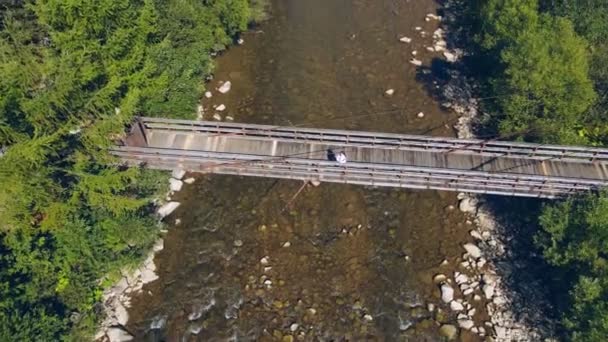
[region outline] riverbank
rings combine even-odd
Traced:
[[[461,273],[456,272],[453,279],[465,296],[469,288],[480,288],[486,301],[485,307],[489,320],[483,324],[488,328],[488,335],[499,341],[532,341],[549,340],[556,335],[556,320],[546,317],[548,303],[543,301],[544,294],[541,288],[533,289],[539,284],[514,284],[512,277],[514,269],[522,269],[521,259],[514,250],[514,240],[531,238],[514,235],[522,230],[514,230],[512,226],[502,222],[506,217],[495,214],[501,208],[491,203],[492,197],[460,193],[458,197],[459,201],[459,209],[470,217],[473,228],[469,232],[475,241],[463,246],[466,252],[464,258],[469,258],[460,265],[468,271],[464,278]],[[461,66],[449,69],[449,80],[444,86],[440,94],[445,101],[444,106],[449,107],[460,115],[455,128],[459,138],[468,139],[477,137],[476,133],[483,124],[484,115],[479,102],[476,97],[475,80],[463,72],[466,68],[463,61],[456,62]],[[469,7],[466,2],[452,0],[445,3],[445,8],[448,18],[445,29],[448,34],[449,46],[465,46],[472,43],[470,34],[458,23]],[[458,324],[463,329],[472,329],[467,317],[459,315]],[[447,300],[445,285],[441,285],[442,299]],[[522,293],[528,296],[528,300],[522,297]],[[467,55],[466,48],[463,54]]]

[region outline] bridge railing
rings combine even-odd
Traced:
[[[347,166],[328,161],[303,158],[287,158],[212,152],[130,147],[120,147],[113,150],[113,154],[128,162],[135,164],[145,163],[153,167],[170,169],[179,166],[195,172],[228,174],[306,180],[317,180],[340,183],[443,190],[462,191],[479,193],[550,198],[561,197],[575,192],[595,190],[605,183],[598,180],[579,180],[570,178],[550,177],[530,175],[520,175],[509,173],[492,173],[468,170],[443,169],[402,165],[349,162]]]
[[[334,144],[347,147],[366,147],[382,149],[393,149],[436,152],[441,153],[472,153],[494,157],[508,157],[539,160],[554,159],[558,160],[582,162],[608,162],[608,149],[573,146],[560,146],[490,140],[466,139],[459,139],[402,134],[378,133],[359,131],[352,131],[291,127],[282,127],[266,125],[244,124],[220,122],[180,120],[142,117],[141,122],[147,130],[171,131],[178,133],[194,133],[211,136],[225,136],[249,138],[254,137],[259,140],[286,141],[301,141],[313,144]]]

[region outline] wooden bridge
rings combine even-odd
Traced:
[[[145,164],[152,168],[167,169],[181,168],[195,172],[264,177],[378,186],[441,190],[528,197],[554,198],[580,192],[593,191],[608,185],[608,149],[546,145],[499,141],[470,140],[412,135],[231,123],[164,119],[143,117],[134,123],[128,136],[110,152],[131,165]],[[341,164],[332,159],[333,154],[343,151],[348,157],[348,163]]]

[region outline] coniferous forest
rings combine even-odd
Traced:
[[[192,118],[202,90],[202,79],[214,68],[209,54],[225,49],[248,24],[252,14],[248,0],[106,0],[92,1],[70,0],[0,1],[0,149],[0,329],[0,341],[29,341],[88,340],[95,327],[96,305],[102,292],[121,268],[136,264],[159,234],[159,225],[152,216],[152,200],[166,182],[162,173],[148,170],[119,168],[105,150],[136,115]]]

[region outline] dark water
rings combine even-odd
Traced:
[[[183,203],[172,219],[181,218],[181,224],[170,229],[164,249],[156,258],[160,279],[146,286],[142,294],[134,298],[128,327],[142,340],[195,341],[254,340],[388,340],[437,341],[438,321],[448,321],[454,317],[427,311],[427,303],[439,303],[439,292],[431,279],[436,272],[453,270],[463,252],[460,245],[469,238],[464,216],[449,206],[458,204],[454,193],[364,187],[329,184],[301,189],[301,182],[222,176],[201,176],[176,197]],[[232,81],[232,91],[203,100],[206,119],[212,119],[214,105],[226,104],[227,110],[218,114],[243,122],[442,135],[454,135],[451,128],[455,114],[443,111],[416,79],[420,70],[408,62],[414,49],[425,64],[437,56],[425,50],[438,23],[424,20],[426,13],[436,13],[436,3],[430,0],[412,1],[278,0],[273,3],[272,19],[243,36],[245,42],[218,58],[215,78],[207,88],[216,88],[220,81]],[[414,39],[411,45],[397,41],[403,35]],[[414,28],[418,25],[427,33],[425,38]],[[396,90],[393,96],[383,94],[389,88]],[[462,340],[475,340],[463,333]],[[438,266],[446,258],[450,265]]]

